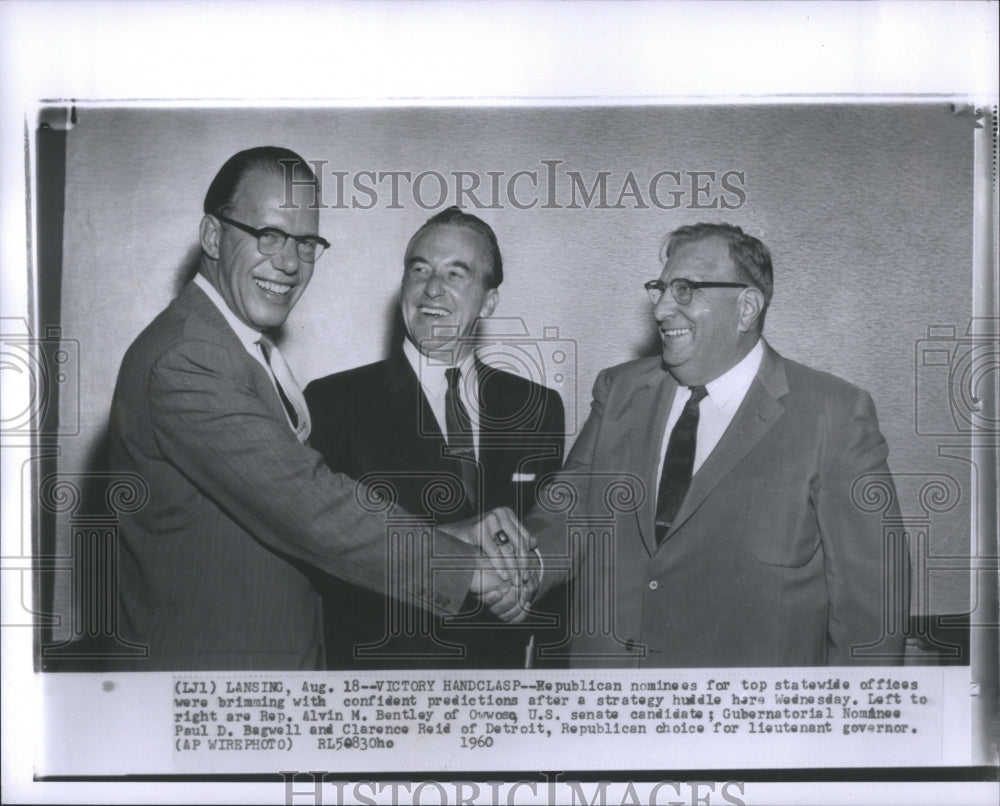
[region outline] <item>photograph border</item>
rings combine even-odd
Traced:
[[[19,225],[30,234],[36,222],[32,221],[32,184],[27,182],[22,193],[11,192],[10,179],[22,170],[25,176],[34,177],[36,155],[32,147],[31,120],[50,100],[88,98],[94,103],[103,102],[145,105],[211,106],[222,103],[238,106],[291,106],[317,104],[321,106],[409,106],[414,104],[439,106],[595,105],[612,98],[615,103],[651,104],[682,101],[686,103],[801,103],[812,99],[827,103],[857,103],[934,100],[994,108],[989,124],[978,141],[976,157],[977,184],[987,183],[986,190],[976,190],[975,249],[978,276],[973,291],[974,315],[989,319],[997,318],[996,285],[988,279],[996,276],[996,234],[991,225],[996,209],[996,66],[982,59],[983,51],[978,42],[979,29],[972,31],[973,24],[986,31],[988,40],[996,41],[996,23],[986,12],[996,9],[995,4],[972,4],[950,12],[944,7],[952,4],[928,4],[924,14],[915,25],[910,13],[893,4],[877,4],[879,14],[890,22],[910,22],[906,36],[893,47],[884,47],[892,37],[879,27],[877,38],[883,49],[873,65],[888,71],[895,80],[905,77],[919,85],[899,88],[876,83],[870,92],[819,91],[805,92],[788,91],[769,94],[751,90],[745,94],[734,92],[727,83],[721,93],[719,83],[729,79],[727,75],[706,78],[700,92],[692,94],[689,87],[681,87],[675,95],[623,94],[621,83],[612,85],[604,79],[591,77],[597,91],[581,95],[576,88],[553,95],[550,81],[539,81],[537,87],[523,76],[520,92],[476,95],[463,83],[436,90],[443,74],[437,72],[425,86],[434,87],[415,94],[381,94],[379,84],[359,96],[333,92],[340,99],[335,101],[316,101],[324,95],[276,100],[231,98],[213,87],[209,98],[199,100],[187,97],[193,79],[181,77],[181,89],[160,98],[161,89],[136,91],[133,76],[124,82],[125,88],[116,91],[112,68],[124,62],[135,52],[115,40],[112,32],[99,32],[95,19],[85,19],[101,10],[101,4],[79,3],[76,12],[60,4],[39,4],[39,11],[32,10],[20,3],[13,3],[0,10],[1,16],[18,27],[7,27],[25,35],[25,42],[31,41],[30,34],[42,30],[52,35],[43,55],[50,58],[60,45],[65,48],[56,67],[38,54],[29,54],[24,41],[16,47],[4,46],[4,63],[16,65],[17,71],[4,70],[4,74],[12,77],[3,87],[4,100],[12,99],[14,113],[4,112],[2,123],[4,193],[3,198],[3,218],[5,231],[17,232]],[[60,780],[52,779],[35,783],[24,777],[24,771],[31,768],[31,753],[37,753],[44,736],[33,735],[27,727],[32,720],[22,709],[46,704],[39,684],[23,666],[23,660],[34,656],[29,631],[5,626],[3,633],[3,675],[8,696],[4,698],[4,734],[8,735],[11,728],[24,732],[28,740],[10,753],[10,741],[5,741],[3,768],[5,789],[23,796],[23,802],[44,802],[48,798],[66,800],[67,791]],[[933,794],[944,802],[970,802],[966,796],[995,790],[980,785],[997,780],[995,762],[968,768],[953,768],[928,771],[900,768],[902,775],[890,781],[878,777],[886,774],[884,770],[874,771],[861,769],[844,772],[839,778],[836,770],[823,771],[823,781],[868,783],[875,792],[881,784],[892,787],[894,797],[904,790],[906,781],[921,782],[918,790],[923,798]],[[29,322],[46,321],[34,305],[37,301],[37,279],[29,268],[38,262],[25,267],[25,272],[4,270],[3,317]],[[490,7],[486,14],[513,14],[526,31],[526,39],[534,43],[544,30],[550,37],[554,29],[546,26],[558,23],[556,29],[563,27],[571,11],[581,11],[575,4],[564,4],[561,10],[542,3],[541,22],[522,4],[502,4]],[[805,780],[794,771],[787,770],[770,784],[799,784],[789,790],[748,789],[744,799],[750,804],[766,797],[771,803],[787,797],[796,802],[826,802],[845,790],[834,786],[821,793],[805,785],[814,779]],[[87,787],[74,793],[72,797],[129,800],[161,797],[154,783],[162,778],[141,776],[127,781],[117,781],[114,791],[100,788],[107,778],[83,779]],[[936,29],[949,14],[947,26],[954,26],[953,51],[946,57],[937,56],[932,67],[920,69],[916,76],[901,76],[902,70],[891,60],[910,51],[930,53],[919,46],[932,40],[940,47]],[[4,505],[4,572],[23,574],[39,570],[23,560],[24,552],[13,553],[9,547],[23,544],[22,524],[15,522],[17,513]],[[979,501],[984,508],[977,515],[979,544],[987,577],[995,578],[996,545],[988,539],[990,524],[996,534],[996,504],[987,495]],[[322,13],[323,19],[341,21],[353,17],[369,35],[386,38],[388,10],[382,9],[367,17],[355,3],[335,4],[329,17]],[[859,41],[859,31],[872,31],[873,11],[849,6],[839,32],[848,40],[837,49],[840,59],[858,58],[851,43]],[[195,800],[220,798],[225,801],[226,795],[257,800],[266,792],[268,797],[280,798],[280,789],[272,787],[242,790],[228,785],[217,793],[200,787],[180,791],[181,796]],[[797,4],[800,8],[782,7],[781,12],[790,27],[803,26],[811,32],[807,10],[828,21],[832,12],[827,4]],[[992,706],[984,709],[979,735],[985,744],[983,758],[995,758],[996,692],[981,692],[993,697]],[[20,463],[8,448],[13,444],[5,439],[3,457],[4,499],[6,503],[20,495],[15,487],[12,497],[9,487],[21,477]],[[156,4],[138,4],[145,7],[144,13],[110,28],[123,27],[126,37],[135,27],[149,28],[150,24],[164,18],[165,8]],[[82,82],[72,76],[73,65],[93,64],[93,48],[98,46],[119,52],[111,57]],[[25,266],[24,242],[12,237],[2,245],[4,265],[10,267]],[[180,782],[214,784],[256,783],[253,776],[214,776],[191,778],[181,775]],[[699,775],[722,782],[729,773],[743,773],[747,781],[754,781],[754,770],[691,770]],[[630,9],[631,23],[643,23],[654,10],[675,20],[675,13],[652,3],[649,10]],[[981,461],[995,465],[996,441],[983,440],[974,446]],[[235,23],[220,16],[213,23],[224,31],[230,24],[245,32],[261,19],[254,13],[251,20]],[[12,597],[18,586],[4,585],[4,614],[13,612],[23,604]],[[710,30],[716,24],[719,7],[710,4],[702,13],[708,18],[696,24]],[[21,713],[11,707],[9,680],[29,694],[17,703]],[[973,632],[986,642],[982,658],[995,654],[996,636],[983,637],[980,631]],[[594,16],[594,25],[599,25],[606,4],[585,4]],[[318,11],[312,3],[297,4],[296,14],[315,15]],[[13,91],[8,82],[30,73],[34,79]],[[806,35],[806,39],[815,53],[823,48],[822,37]],[[848,64],[845,81],[849,83],[857,79],[858,66]],[[38,251],[45,245],[35,242],[28,251],[29,259],[40,260]],[[980,491],[996,491],[989,478],[980,477]],[[640,65],[629,65],[633,74],[645,68],[637,52],[632,52],[633,59]],[[447,42],[460,36],[461,25],[442,38]],[[265,82],[261,91],[269,98],[280,98]],[[972,784],[957,797],[955,783]],[[430,17],[444,12],[445,8],[432,4]],[[406,773],[384,776],[389,780],[404,780]],[[649,35],[633,32],[637,40],[648,43]],[[682,4],[688,12],[697,11],[700,4]],[[226,4],[220,4],[207,15],[214,18]],[[73,24],[81,22],[82,15],[85,20],[75,33],[69,30]],[[357,59],[362,59],[363,49],[355,42]],[[420,33],[426,34],[429,25],[417,24]],[[269,775],[262,783],[273,784],[277,779]],[[182,14],[168,25],[172,32]],[[56,13],[65,13],[65,19],[56,20]],[[990,52],[988,41],[985,50],[987,60]],[[9,789],[9,782],[16,782],[16,788]],[[168,776],[165,780],[176,781],[176,777]],[[939,790],[928,784],[941,784]],[[995,678],[996,662],[991,666]],[[8,379],[5,375],[5,400]],[[737,16],[743,15],[742,3]],[[89,12],[81,15],[81,6]],[[754,11],[759,14],[764,10],[758,7]],[[259,4],[260,11],[269,4]],[[492,88],[498,84],[485,81]],[[649,86],[640,81],[640,88]],[[767,80],[775,81],[773,73]]]

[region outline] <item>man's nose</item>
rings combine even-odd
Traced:
[[[281,271],[287,274],[297,274],[301,265],[301,260],[298,254],[298,244],[293,238],[289,237],[280,251],[273,257],[272,264]]]
[[[659,300],[654,307],[653,312],[654,318],[658,321],[662,321],[678,310],[678,305],[671,291],[668,286],[664,291]]]
[[[442,295],[444,288],[443,282],[438,272],[432,271],[424,286],[424,292],[427,297],[436,297]]]

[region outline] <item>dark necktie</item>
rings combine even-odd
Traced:
[[[695,453],[700,401],[708,394],[705,386],[693,386],[691,390],[691,395],[674,427],[669,439],[659,485],[656,514],[656,535],[658,544],[662,542],[678,512],[691,483]]]
[[[448,454],[459,459],[465,496],[472,507],[476,507],[478,479],[472,424],[468,411],[461,399],[459,389],[461,370],[457,366],[446,369],[447,389],[445,403],[445,409],[448,449]]]

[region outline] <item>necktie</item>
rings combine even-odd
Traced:
[[[447,388],[445,406],[448,452],[459,459],[463,484],[467,499],[472,507],[476,507],[477,495],[478,477],[471,419],[459,393],[459,385],[461,370],[457,366],[446,369]]]
[[[681,414],[675,425],[668,442],[659,485],[656,514],[656,535],[658,544],[662,542],[678,512],[691,483],[695,453],[700,401],[708,394],[705,386],[694,386]]]
[[[299,441],[303,443],[307,440],[311,429],[311,424],[305,399],[288,366],[276,345],[263,335],[257,342],[273,377],[279,397],[285,409],[289,422]]]

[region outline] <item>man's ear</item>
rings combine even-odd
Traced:
[[[492,315],[499,300],[499,292],[497,287],[489,289],[479,314],[479,318],[488,318]]]
[[[215,217],[206,214],[201,221],[199,233],[200,237],[200,244],[203,251],[207,257],[217,260],[219,255],[220,224]]]
[[[756,327],[764,308],[765,302],[763,293],[755,287],[749,287],[742,292],[739,304],[739,331],[745,333],[751,331]]]

